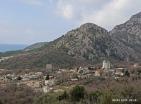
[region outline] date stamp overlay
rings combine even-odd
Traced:
[[[137,99],[128,98],[130,99],[124,98],[115,98],[111,100],[113,101],[111,102],[137,102]]]

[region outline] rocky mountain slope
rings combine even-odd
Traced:
[[[113,30],[109,32],[103,28],[91,23],[87,23],[82,25],[78,28],[70,31],[61,37],[53,41],[48,43],[45,45],[35,49],[34,51],[27,51],[23,52],[20,54],[16,55],[12,58],[0,63],[0,67],[3,68],[12,68],[10,69],[19,68],[41,68],[45,67],[46,64],[52,64],[56,67],[61,67],[59,68],[78,66],[78,65],[93,64],[100,62],[104,59],[107,58],[111,60],[124,61],[129,61],[127,60],[133,61],[140,60],[141,56],[141,13],[138,13],[130,18],[126,23],[116,26]]]
[[[133,58],[137,58],[137,57],[141,56],[141,12],[137,14],[132,16],[128,21],[120,25],[117,25],[111,32],[110,30],[110,34],[111,34],[113,38],[117,39],[120,43],[126,45],[128,49],[132,50],[133,53],[134,51],[134,55]],[[131,51],[128,51],[128,53],[131,52]],[[128,56],[130,55],[128,54],[127,54]]]
[[[46,45],[47,44],[49,43],[47,42],[38,42],[40,43],[36,43],[29,46],[25,48],[24,47],[24,51],[29,51],[40,48]]]

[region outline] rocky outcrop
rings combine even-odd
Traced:
[[[122,44],[123,44],[128,48],[126,49],[131,49],[129,50],[128,50],[128,54],[129,52],[131,56],[136,59],[139,58],[140,58],[141,54],[141,12],[137,14],[132,16],[128,21],[122,24],[117,26],[111,31],[110,32],[111,36],[117,40]]]

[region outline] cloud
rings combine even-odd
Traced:
[[[66,19],[80,19],[83,14],[85,13],[89,13],[89,11],[97,11],[95,10],[99,8],[106,2],[111,0],[57,0],[57,11],[56,13],[58,14],[62,17]]]
[[[28,42],[26,43],[36,42],[40,40],[49,40],[56,38],[60,35],[56,35],[73,28],[77,26],[87,22],[91,22],[110,30],[116,25],[123,23],[123,22],[128,20],[131,16],[141,11],[141,0],[14,0],[15,2],[11,0],[10,3],[11,5],[4,6],[2,2],[1,5],[2,8],[0,12],[0,42],[3,43],[11,42],[12,43],[21,43]],[[24,7],[25,5],[39,7],[37,6],[42,6],[42,8],[26,8]],[[4,0],[3,2],[7,5],[7,1]],[[29,11],[26,10],[28,9]]]
[[[61,4],[63,3],[59,3],[58,5],[58,9],[59,9],[57,12],[57,13],[67,19],[72,19],[74,15],[74,11],[72,5],[68,4],[64,5]]]
[[[141,0],[58,0],[58,2],[57,4],[59,5],[57,11],[59,11],[61,17],[66,18],[66,20],[69,16],[69,19],[76,20],[77,20],[79,25],[87,22],[91,22],[106,28],[107,29],[111,30],[114,26],[124,22],[125,21],[127,21],[130,17],[132,15],[141,11],[141,5],[140,7],[141,1]],[[68,13],[67,6],[71,7],[71,8]],[[67,12],[64,12],[65,11]]]
[[[92,22],[104,27],[108,29],[112,29],[114,26],[124,22],[128,20],[132,14],[139,12],[140,9],[141,11],[141,7],[137,4],[141,4],[141,1],[139,0],[113,0],[107,4],[101,9],[99,10],[95,13],[91,12],[93,13],[87,15],[85,14],[83,15],[81,23],[90,22]],[[136,6],[136,7],[134,6],[135,4]]]

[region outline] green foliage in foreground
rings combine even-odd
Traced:
[[[122,81],[118,82],[112,81],[108,81],[100,83],[95,89],[89,89],[89,87],[87,86],[76,86],[71,89],[67,90],[63,92],[52,92],[45,94],[37,92],[34,92],[33,90],[26,86],[21,86],[14,84],[9,84],[5,87],[0,87],[0,104],[141,104],[141,81],[139,80],[135,80],[137,81]],[[125,102],[117,101],[113,101],[113,99],[135,99],[138,101],[134,102],[128,102],[130,101]]]
[[[81,100],[82,99],[84,99],[86,92],[85,93],[85,88],[81,86],[75,86],[70,93],[71,100],[74,102],[77,102]]]
[[[41,97],[37,99],[36,99],[34,104],[141,104],[141,91],[139,91],[141,87],[139,86],[124,85],[120,86],[121,85],[117,86],[115,85],[114,87],[102,89],[98,89],[96,90],[97,91],[87,92],[83,86],[76,86],[71,89],[73,90],[67,91],[69,92],[65,91],[64,92],[60,94],[58,93],[51,93],[46,94]],[[137,102],[117,102],[111,101],[114,99],[137,99]]]

